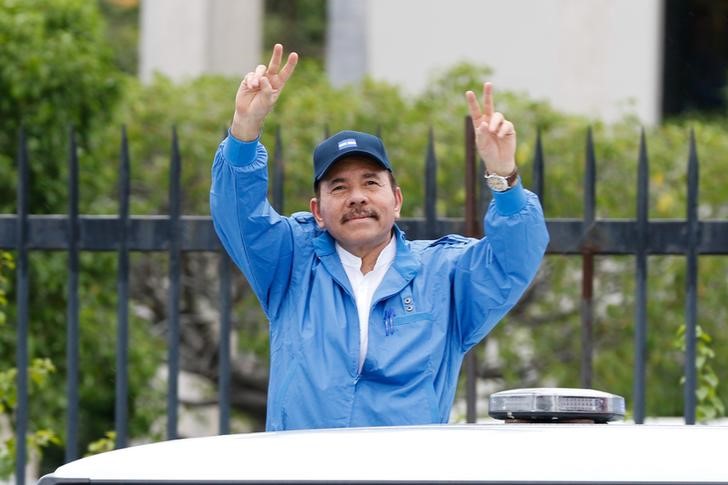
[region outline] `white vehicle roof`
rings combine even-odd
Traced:
[[[365,481],[435,481],[513,483],[577,482],[582,483],[728,483],[728,427],[607,424],[498,424],[365,428],[257,433],[176,440],[121,449],[81,459],[62,466],[41,481],[42,485],[66,482],[70,479],[131,483],[139,481],[195,482],[199,483],[265,481]]]

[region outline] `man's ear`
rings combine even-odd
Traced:
[[[396,186],[394,192],[395,202],[394,213],[395,219],[399,219],[401,210],[403,203],[403,195],[401,190],[399,186]]]
[[[318,225],[322,229],[326,228],[325,227],[324,221],[320,213],[319,200],[315,197],[310,198],[310,210],[314,217]]]

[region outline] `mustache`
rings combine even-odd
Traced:
[[[380,215],[374,209],[370,208],[356,208],[344,214],[341,218],[341,222],[342,224],[350,220],[357,218],[371,217],[378,221]]]

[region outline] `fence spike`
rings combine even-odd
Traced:
[[[537,131],[533,162],[533,190],[540,200],[545,213],[544,184],[544,160],[541,128],[539,127]]]
[[[638,197],[637,216],[638,221],[648,221],[649,195],[649,164],[647,144],[644,128],[641,129],[638,162],[638,170],[637,193]]]
[[[471,117],[469,115],[465,117],[465,157],[466,155],[464,176],[465,194],[465,235],[471,237],[477,237],[478,233],[476,210],[476,187],[475,183],[477,176],[476,160],[477,154],[475,139],[475,135]]]
[[[280,126],[277,126],[275,132],[274,164],[273,173],[273,183],[271,188],[273,197],[273,206],[279,213],[283,213],[284,195],[284,173],[283,146]]]
[[[688,171],[688,219],[692,215],[697,217],[697,206],[699,177],[699,164],[694,130],[691,129],[690,135],[689,148]]]
[[[596,160],[593,137],[592,127],[589,125],[586,140],[586,153],[584,183],[584,223],[587,227],[593,224],[595,217],[596,177]]]
[[[478,154],[476,164],[477,173],[476,174],[476,188],[478,195],[478,205],[476,215],[476,219],[479,227],[483,216],[486,212],[487,208],[493,197],[492,192],[489,190],[484,182],[485,178],[485,165],[481,157]],[[481,235],[482,232],[478,231]]]
[[[429,238],[436,239],[436,234],[437,216],[436,212],[437,200],[437,162],[434,144],[434,131],[431,125],[428,132],[428,141],[425,165],[425,209],[426,231]]]

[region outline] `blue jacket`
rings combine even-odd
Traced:
[[[270,322],[270,375],[267,414],[267,430],[336,427],[447,423],[463,358],[470,348],[481,341],[522,295],[536,273],[549,240],[538,198],[518,184],[507,192],[496,193],[485,218],[487,237],[480,240],[451,235],[432,241],[409,241],[395,225],[397,255],[372,300],[369,323],[368,351],[361,373],[357,373],[359,354],[359,320],[353,292],[330,235],[319,229],[311,214],[303,211],[286,218],[278,214],[267,201],[267,151],[258,141],[245,143],[228,136],[219,147],[213,165],[210,199],[212,218],[221,242],[247,278]]]

